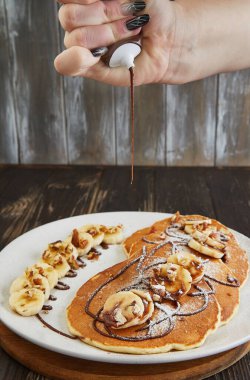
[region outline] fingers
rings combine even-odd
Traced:
[[[116,0],[112,1],[108,0],[109,1],[97,1],[89,5],[70,4],[66,4],[60,8],[58,14],[60,22],[65,31],[70,31],[76,28],[88,25],[96,25],[114,21],[121,19],[129,15],[133,15],[144,10],[146,6],[146,2],[137,0],[133,2],[121,2],[125,0]]]
[[[83,27],[75,29],[71,32],[66,32],[64,42],[66,48],[69,48],[73,46],[79,46],[91,49],[102,46],[108,46],[120,40],[139,34],[141,30],[141,27],[147,24],[149,20],[149,15],[143,15],[132,18],[127,18],[120,20],[107,24],[92,26]]]
[[[87,49],[75,46],[64,51],[55,58],[54,64],[56,69],[60,74],[70,76],[74,76],[79,75],[83,72],[90,67],[94,65],[99,61],[100,57],[96,57]]]
[[[71,48],[66,50],[56,57],[54,64],[56,69],[60,74],[70,76],[80,76],[97,80],[105,83],[122,86],[129,86],[129,79],[128,70],[123,68],[111,69],[102,62],[100,61],[100,57],[97,58],[93,56],[89,50],[82,47],[75,46]]]
[[[84,26],[93,25],[97,25],[114,21],[124,18],[125,16],[132,15],[136,12],[136,8],[137,9],[143,10],[146,5],[143,1],[132,3],[121,4],[121,1],[98,1],[94,3],[89,5],[70,4],[66,4],[62,7],[59,10],[58,16],[63,29],[67,31],[71,31],[76,28]]]

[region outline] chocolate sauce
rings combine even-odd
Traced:
[[[81,268],[86,266],[86,263],[79,257],[77,258],[77,262],[79,266],[80,268],[81,266]]]
[[[50,329],[51,330],[57,333],[58,334],[74,340],[78,339],[77,337],[69,335],[65,333],[60,331],[52,326],[43,319],[40,315],[41,314],[37,314],[36,316],[40,322]]]
[[[50,295],[49,298],[49,300],[54,301],[58,300],[56,299],[58,298],[52,295]]]
[[[53,309],[54,308],[50,305],[43,305],[42,310],[49,311]]]
[[[165,314],[165,316],[155,321],[151,321],[145,326],[135,331],[146,331],[145,335],[125,337],[119,335],[108,327],[104,322],[106,322],[100,317],[103,307],[98,311],[96,315],[89,310],[91,303],[97,294],[107,285],[116,279],[130,268],[133,264],[138,263],[136,269],[139,275],[139,279],[143,275],[145,271],[166,262],[166,259],[161,260],[142,268],[143,263],[146,257],[146,247],[144,246],[142,250],[143,252],[140,258],[138,257],[123,267],[116,275],[112,276],[97,288],[90,296],[85,305],[85,311],[89,316],[93,318],[93,328],[100,334],[106,337],[110,337],[124,341],[142,341],[152,339],[160,338],[165,336],[171,332],[175,326],[174,316],[178,317],[191,316],[201,312],[207,308],[209,301],[209,295],[214,293],[211,291],[207,291],[197,286],[195,286],[198,292],[189,294],[193,297],[203,297],[204,301],[202,306],[198,309],[190,312],[181,312],[181,305],[177,300],[165,297],[165,301],[174,302],[176,308],[171,312],[164,310],[164,306],[156,302],[154,302],[155,307]],[[163,331],[159,334],[154,334],[151,328],[165,321],[168,321],[167,327],[165,326]],[[106,332],[98,327],[99,322],[105,328]],[[142,278],[141,282],[143,282]],[[147,290],[149,290],[149,286]]]
[[[101,254],[102,253],[97,250],[98,249],[92,248],[90,252],[87,255],[87,259],[90,260],[98,260],[98,259]]]
[[[132,66],[130,69],[129,67],[130,77],[130,103],[131,121],[131,184],[133,183],[134,175],[134,69]]]
[[[239,287],[240,285],[237,279],[234,278],[234,281],[229,281],[227,276],[227,281],[229,282],[225,282],[217,279],[206,274],[203,276],[213,281],[222,285],[223,285],[231,287]]]
[[[109,245],[103,242],[101,244],[102,249],[107,250],[109,247]]]
[[[60,281],[58,281],[57,286],[56,284],[55,289],[62,290],[66,290],[70,289],[70,286]]]
[[[77,273],[71,269],[72,270],[67,271],[69,272],[65,275],[65,277],[72,278],[76,277],[77,275]]]

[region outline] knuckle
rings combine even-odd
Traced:
[[[60,8],[58,14],[59,20],[64,30],[69,30],[73,29],[76,25],[76,10],[73,4],[65,4],[64,6]]]

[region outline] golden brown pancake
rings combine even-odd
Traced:
[[[225,246],[224,255],[222,261],[228,266],[231,271],[233,275],[239,282],[241,286],[244,284],[247,278],[248,274],[249,267],[248,260],[246,253],[239,245],[236,239],[229,229],[219,222],[211,218],[211,226],[217,229],[218,232],[223,234],[229,240],[223,242]],[[143,244],[143,238],[150,234],[160,232],[164,232],[173,222],[171,217],[159,221],[155,223],[151,226],[137,231],[125,240],[123,244],[124,249],[128,256],[128,257],[132,257],[133,253],[139,249]],[[174,223],[180,223],[187,220],[205,220],[210,218],[198,215],[185,215],[185,216],[177,214],[177,218]],[[195,253],[194,249],[192,253]]]
[[[179,310],[177,310],[177,301],[163,300],[159,303],[154,301],[155,309],[151,319],[151,326],[147,329],[148,323],[123,329],[106,328],[104,322],[96,320],[108,297],[116,292],[128,290],[134,286],[138,289],[146,285],[139,284],[142,278],[146,279],[153,274],[153,269],[167,260],[165,258],[157,257],[146,258],[144,262],[138,265],[141,257],[120,263],[98,274],[85,283],[78,291],[74,299],[67,309],[67,315],[68,327],[72,334],[78,336],[86,343],[106,350],[118,352],[142,354],[166,352],[173,349],[180,350],[185,350],[200,346],[209,334],[216,330],[220,322],[220,308],[215,296],[211,293],[211,289],[204,280],[192,287],[188,294],[179,299]],[[149,289],[150,295],[154,294]],[[145,327],[146,329],[138,331]]]
[[[205,255],[195,253],[195,255],[201,258],[205,263],[205,279],[209,281],[214,289],[216,298],[221,308],[221,324],[225,324],[234,316],[238,309],[239,303],[239,283],[234,277],[230,269],[220,260],[206,257]],[[155,257],[162,257],[169,258],[172,254],[172,246],[169,244],[163,245],[164,243],[159,240],[159,234],[155,233],[148,235],[148,241],[156,241],[160,244],[149,244],[142,240],[142,239],[132,247],[131,252],[133,258],[141,256],[143,247],[147,247],[148,255]],[[181,246],[181,252],[191,253],[194,254],[194,251],[188,247]],[[140,248],[136,251],[135,251],[136,247]],[[157,249],[158,245],[161,248]]]

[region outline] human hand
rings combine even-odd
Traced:
[[[168,77],[170,82],[175,69],[174,56],[178,56],[180,48],[182,44],[181,40],[183,34],[183,24],[176,32],[176,14],[180,12],[178,5],[171,1],[149,0],[146,5],[142,0],[134,3],[124,3],[120,0],[105,1],[83,0],[65,0],[59,11],[59,18],[62,26],[65,30],[65,45],[67,49],[56,58],[55,65],[57,71],[64,75],[81,76],[116,85],[129,85],[129,76],[125,68],[110,68],[105,65],[98,56],[92,55],[91,50],[101,47],[105,47],[131,36],[141,34],[142,52],[136,59],[136,69],[135,84],[158,82],[166,82]],[[144,22],[145,26],[132,29],[136,24],[140,25]],[[177,38],[181,38],[177,44]],[[135,13],[136,8],[139,12]]]
[[[136,4],[140,11],[136,15],[149,15],[149,21],[146,25],[147,16],[137,19],[139,27],[129,31],[125,24],[134,17],[126,15],[124,0],[62,0],[66,4],[59,10],[59,18],[63,27],[66,31],[65,38],[65,45],[67,49],[56,58],[55,65],[57,71],[64,75],[81,76],[116,85],[129,85],[129,76],[125,68],[109,68],[97,57],[92,54],[90,50],[111,45],[115,42],[134,35],[141,33],[142,53],[136,58],[135,79],[135,84],[158,83],[180,84],[207,77],[214,74],[242,69],[250,67],[250,24],[249,20],[250,8],[250,0],[212,0],[208,2],[199,0],[178,0],[172,1],[164,0],[148,0],[143,10],[143,1],[128,4]]]

